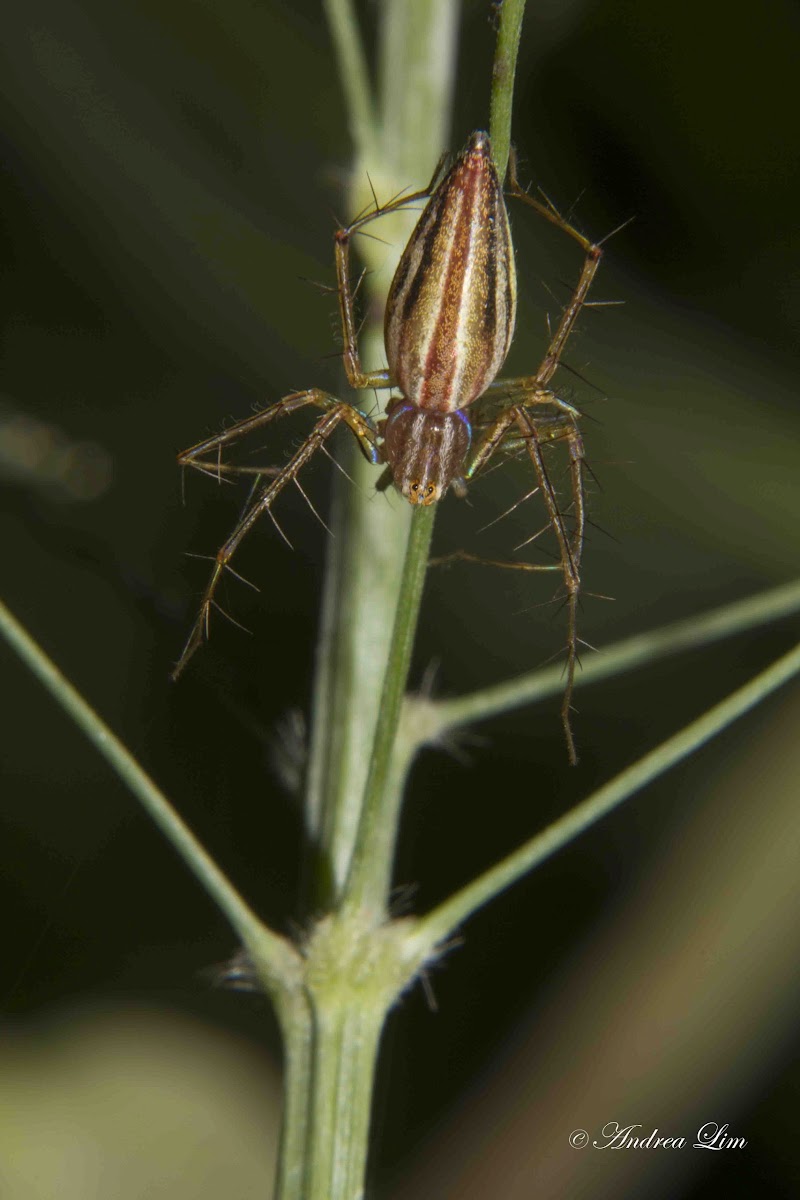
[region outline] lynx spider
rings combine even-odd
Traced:
[[[497,379],[508,351],[515,323],[516,289],[513,250],[502,188],[494,167],[488,135],[477,132],[445,173],[442,159],[428,187],[372,209],[335,233],[335,258],[344,368],[351,389],[394,389],[383,418],[377,422],[355,406],[317,388],[297,392],[178,455],[179,463],[214,475],[252,473],[251,469],[222,464],[222,449],[285,415],[311,405],[323,412],[297,452],[266,482],[259,482],[254,497],[215,559],[196,620],[172,676],[176,679],[206,637],[217,584],[241,541],[291,481],[299,485],[298,474],[342,422],[350,429],[369,462],[386,466],[379,488],[392,482],[413,505],[438,502],[450,485],[459,495],[499,450],[527,453],[558,549],[557,564],[524,564],[524,569],[561,572],[568,620],[565,684],[561,713],[570,762],[577,760],[570,713],[578,652],[577,613],[585,525],[584,454],[577,409],[556,395],[550,385],[600,263],[603,244],[590,242],[547,201],[530,196],[519,184],[512,154],[507,192],[569,235],[585,252],[579,280],[552,334],[544,356],[534,375]],[[385,330],[388,369],[367,372],[362,368],[349,259],[352,238],[373,221],[421,201],[428,201],[400,260],[386,305]],[[571,499],[569,528],[548,474],[541,448],[559,441],[568,451]]]

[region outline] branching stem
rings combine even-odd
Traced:
[[[800,607],[800,581],[794,581],[675,623],[621,640],[590,656],[576,676],[575,687],[583,686],[641,667],[689,649],[697,649],[718,640],[797,612]],[[563,666],[556,664],[450,700],[424,702],[424,712],[420,712],[413,723],[422,741],[435,741],[447,731],[468,725],[560,693],[563,688]],[[417,701],[411,697],[408,703],[413,706]]]
[[[252,911],[183,821],[165,796],[116,736],[12,615],[5,605],[0,602],[0,631],[33,673],[42,683],[140,802],[226,917],[254,959],[260,963],[262,977],[274,995],[292,990],[298,981],[300,958],[291,943],[268,929]]]
[[[800,672],[800,645],[703,715],[630,766],[576,807],[492,868],[471,882],[418,922],[417,933],[423,944],[431,948],[447,939],[460,924],[491,900],[646,785],[681,761]]]

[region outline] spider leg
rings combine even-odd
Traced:
[[[559,401],[548,392],[539,392],[536,398],[512,404],[501,412],[485,432],[472,455],[464,476],[469,480],[487,464],[496,451],[509,445],[524,445],[534,469],[538,489],[543,497],[549,524],[557,541],[559,561],[556,568],[560,570],[565,591],[568,617],[565,686],[561,711],[562,723],[570,761],[573,765],[578,761],[571,721],[571,704],[578,656],[577,614],[580,591],[580,567],[584,540],[585,510],[583,491],[583,445],[573,407]],[[542,444],[557,441],[566,441],[570,460],[572,531],[568,530],[542,454]],[[558,416],[545,416],[537,420],[531,411],[536,403],[558,409]],[[505,389],[512,390],[507,380]]]
[[[577,419],[577,409],[547,391],[537,393],[524,404],[515,408],[517,429],[533,465],[552,529],[558,545],[568,616],[566,680],[561,713],[570,760],[574,765],[577,759],[571,724],[571,701],[578,658],[577,614],[581,581],[580,574],[586,523],[584,481],[584,447]],[[566,442],[569,458],[572,530],[568,532],[555,490],[549,478],[542,452],[542,444],[560,441]],[[559,415],[536,418],[531,410],[537,405],[555,408]],[[506,445],[516,440],[509,429]]]
[[[356,436],[363,451],[370,461],[377,463],[381,460],[375,444],[375,427],[357,410],[325,393],[313,392],[299,393],[286,399],[296,402],[294,408],[301,407],[303,403],[316,404],[326,410],[300,447],[273,479],[260,489],[256,488],[255,499],[247,507],[230,536],[215,556],[211,575],[202,597],[198,613],[180,657],[172,673],[173,681],[180,676],[193,654],[207,637],[210,613],[218,583],[240,543],[263,514],[270,513],[274,501],[288,483],[295,481],[302,468],[323,445],[340,423],[344,421]],[[233,440],[243,432],[241,425],[250,430],[265,422],[251,417],[225,433],[186,452],[188,465],[208,465],[207,461],[197,457],[201,452]],[[281,402],[266,413],[256,415],[268,419],[285,402]]]
[[[459,549],[437,557],[429,559],[429,567],[448,565],[455,562],[465,562],[497,568],[534,572],[562,570],[560,564],[536,564],[518,561],[488,559],[484,557]]]
[[[570,507],[573,520],[573,531],[568,540],[568,548],[578,572],[581,562],[586,523],[584,477],[585,456],[583,442],[578,423],[579,411],[550,392],[543,392],[533,397],[517,409],[517,426],[520,432],[520,441],[525,443],[529,453],[532,435],[540,449],[542,444],[560,441],[566,442],[569,456],[570,481],[572,500]],[[531,410],[536,405],[557,409],[559,415],[546,414],[535,418]],[[504,445],[513,444],[516,439],[509,432]],[[562,513],[560,527],[565,532]],[[556,495],[551,488],[551,496]]]
[[[342,357],[349,384],[354,389],[387,388],[393,385],[388,370],[365,371],[362,367],[358,345],[358,325],[355,313],[355,291],[350,280],[350,245],[352,238],[373,221],[430,197],[435,187],[447,156],[440,159],[429,185],[424,189],[411,193],[397,196],[387,203],[381,206],[376,203],[376,207],[358,218],[350,225],[337,230],[334,237],[337,286],[343,345]]]
[[[516,170],[516,156],[512,154],[509,165],[508,193],[533,209],[552,224],[561,229],[581,246],[585,256],[579,280],[569,302],[562,313],[561,318],[551,339],[544,358],[530,386],[536,390],[545,388],[553,376],[558,366],[567,341],[573,329],[600,263],[603,252],[601,244],[592,242],[561,216],[550,200],[543,204],[524,190],[518,180]]]
[[[510,427],[514,423],[516,415],[516,408],[512,405],[501,412],[485,431],[474,450],[470,456],[465,473],[465,479],[470,480],[482,470],[504,440]]]
[[[583,446],[578,428],[574,423],[566,422],[559,428],[555,426],[545,427],[546,440],[564,439],[567,443],[570,459],[573,529],[571,534],[567,531],[556,493],[550,480],[542,454],[542,447],[536,423],[527,408],[519,407],[517,411],[516,424],[526,440],[527,450],[535,471],[550,523],[558,545],[563,583],[566,592],[567,622],[567,655],[564,690],[561,711],[562,723],[570,760],[574,766],[578,761],[571,721],[571,705],[578,655],[577,615],[581,581],[580,572],[585,526],[585,511],[583,487]]]
[[[240,439],[268,424],[307,405],[329,408],[341,402],[318,389],[312,389],[290,394],[263,410],[238,422],[221,433],[205,440],[178,454],[179,466],[189,466],[218,477],[222,474],[257,474],[262,472],[250,468],[233,466],[221,463],[220,453],[223,447]],[[213,450],[214,456],[210,461],[206,456]]]
[[[341,415],[358,439],[362,451],[370,463],[377,464],[382,461],[375,445],[376,432],[372,422],[358,409],[319,389],[310,389],[289,395],[270,407],[237,423],[221,433],[203,441],[178,455],[178,465],[189,466],[219,478],[223,475],[281,475],[285,468],[264,468],[221,463],[220,453],[223,446],[235,442],[272,421],[309,405],[329,411],[340,407],[345,410]],[[212,451],[216,452],[213,458],[205,457]]]
[[[471,464],[472,475],[481,468],[500,446],[513,446],[521,438],[531,460],[558,548],[568,616],[566,679],[561,715],[570,761],[574,764],[577,758],[571,723],[571,702],[578,656],[577,613],[580,590],[580,571],[585,529],[585,511],[583,477],[583,445],[578,425],[579,411],[552,393],[549,386],[588,294],[603,254],[602,246],[589,240],[565,219],[548,199],[545,204],[526,193],[517,180],[515,158],[511,156],[508,192],[578,242],[584,252],[584,259],[577,285],[552,334],[543,359],[536,373],[530,377],[494,381],[486,390],[483,397],[507,397],[507,403],[483,435]],[[542,443],[563,440],[567,443],[570,463],[572,531],[568,529],[542,455]],[[537,405],[556,410],[557,416],[534,418],[532,411]]]

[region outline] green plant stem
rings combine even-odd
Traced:
[[[314,694],[312,735],[306,798],[309,839],[314,860],[307,868],[305,910],[319,913],[334,910],[339,905],[350,866],[360,816],[381,692],[410,521],[410,506],[399,497],[374,496],[375,470],[352,455],[345,465],[350,478],[335,479],[331,526],[335,534],[328,547]]]
[[[697,616],[613,643],[588,660],[574,681],[577,688],[654,662],[685,650],[696,649],[720,639],[800,611],[800,581],[794,581]],[[444,701],[423,700],[419,712],[411,723],[422,743],[437,740],[447,731],[491,717],[560,692],[563,687],[563,666],[557,664],[549,668],[524,674],[498,685],[474,691],[464,696]],[[411,697],[408,704],[413,707],[417,702]]]
[[[352,446],[345,444],[345,469],[356,485],[337,477],[334,482],[333,539],[329,542],[315,677],[312,728],[305,804],[313,861],[305,867],[305,911],[334,911],[341,902],[359,824],[398,599],[411,515],[410,506],[396,494],[375,496],[376,473]],[[381,199],[427,180],[447,140],[455,47],[455,0],[390,0],[381,8],[381,124],[376,147],[357,142],[350,210],[356,212],[371,201],[370,181]],[[388,284],[416,214],[411,212],[382,220],[377,238],[360,238],[356,247],[369,271],[361,293],[370,320],[360,346],[365,366],[383,366],[382,321]],[[355,403],[372,403],[372,397],[356,396]],[[418,109],[424,95],[426,108],[423,120]],[[351,129],[360,124],[350,112]]]
[[[352,1200],[363,1195],[364,1170],[367,1156],[371,1100],[379,1037],[388,1010],[420,965],[406,939],[413,921],[394,921],[375,929],[362,919],[364,915],[339,913],[318,920],[305,945],[307,992],[312,1016],[308,1046],[309,1088],[307,1095],[307,1135],[299,1190],[279,1191],[280,1200]]]
[[[234,928],[253,959],[258,959],[263,979],[274,995],[294,989],[299,978],[300,957],[290,943],[267,928],[252,911],[179,816],[171,804],[116,736],[82,697],[4,605],[0,601],[0,631],[32,672],[41,682],[139,801]]]
[[[426,555],[416,539],[418,560],[406,552],[412,515],[410,506],[397,495],[375,496],[376,474],[350,447],[345,469],[355,483],[336,477],[334,488],[333,537],[329,545],[315,677],[312,728],[305,802],[311,863],[306,865],[306,912],[336,913],[343,940],[337,951],[319,964],[319,946],[326,922],[316,919],[306,948],[307,1010],[295,1005],[282,1024],[294,1033],[293,1052],[287,1052],[286,1098],[277,1189],[280,1200],[356,1200],[363,1192],[374,1071],[381,1028],[400,983],[368,993],[347,986],[364,968],[371,986],[381,976],[373,961],[376,928],[362,941],[362,910],[343,911],[356,846],[363,836],[368,773],[374,777],[385,754],[381,748],[397,721],[387,726],[381,708],[381,695],[398,693],[392,708],[399,710],[407,673],[413,625],[408,630],[409,651],[400,660],[396,632],[409,584],[402,571],[408,568],[421,591]],[[379,89],[382,121],[374,142],[363,118],[363,91],[343,80],[356,145],[350,211],[356,212],[371,200],[370,186],[383,199],[428,178],[447,141],[455,58],[456,0],[388,0],[382,7]],[[380,240],[360,239],[358,248],[369,270],[361,295],[370,324],[360,344],[364,366],[383,366],[382,321],[388,284],[416,214],[382,222]],[[357,38],[350,4],[330,0],[338,9],[339,28],[334,30],[343,74]],[[382,886],[388,888],[389,860]]]
[[[340,82],[344,92],[353,143],[368,155],[374,152],[377,130],[377,124],[366,59],[358,21],[351,0],[324,0],[324,7],[338,61]]]
[[[460,924],[490,900],[502,892],[639,790],[678,763],[800,672],[800,644],[762,673],[625,770],[583,802],[499,863],[459,891],[419,921],[416,936],[431,948],[447,939]]]
[[[281,1028],[283,1047],[283,1105],[281,1134],[274,1200],[304,1200],[304,1170],[309,1132],[309,1101],[312,1091],[313,1013],[308,994],[297,995],[296,1001],[281,1018]]]
[[[495,164],[501,181],[505,178],[510,151],[514,83],[525,4],[525,0],[503,0],[500,10],[496,49],[493,66],[490,112],[490,132]]]
[[[380,9],[379,89],[381,133],[380,142],[384,168],[389,170],[402,187],[427,181],[442,152],[448,148],[450,119],[455,74],[457,33],[460,6],[456,0],[385,0]]]
[[[336,1003],[327,995],[315,1015],[311,1126],[316,1134],[310,1141],[306,1165],[306,1188],[303,1195],[309,1198],[355,1198],[363,1196],[365,1167],[367,1159],[372,1098],[378,1044],[385,1016],[384,1012],[353,1002],[349,996]]]
[[[378,922],[385,918],[389,892],[403,787],[389,788],[389,775],[414,642],[427,565],[436,507],[416,507],[412,520],[396,613],[364,801],[345,898],[345,906],[365,910]]]
[[[372,469],[353,453],[346,466],[358,489],[336,479],[333,520],[336,537],[329,548],[314,695],[314,714],[305,806],[314,861],[305,869],[306,909],[332,911],[341,901],[362,817],[368,763],[385,679],[409,527],[409,508],[395,497],[372,497]],[[351,128],[356,132],[356,188],[351,208],[357,210],[370,198],[357,190],[369,178],[380,195],[392,195],[405,186],[427,179],[446,141],[455,48],[456,4],[425,0],[391,0],[382,12],[381,135],[374,149],[363,131],[363,101],[346,86]],[[358,245],[370,272],[366,281],[372,325],[361,342],[365,365],[382,363],[382,317],[388,283],[414,213],[384,222],[378,240],[363,240]],[[493,110],[492,136],[508,146],[514,71],[509,58],[519,41],[509,37],[506,13],[501,17],[506,65],[493,93],[506,99]],[[361,45],[349,2],[337,0],[334,36],[343,70]],[[402,787],[401,771],[392,772],[393,790]],[[386,842],[393,844],[396,830],[389,832]]]

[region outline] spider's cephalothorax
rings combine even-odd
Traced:
[[[576,759],[570,721],[570,701],[577,658],[577,609],[584,530],[583,453],[577,410],[559,398],[549,387],[599,264],[603,251],[569,224],[548,201],[529,196],[516,181],[513,158],[508,191],[576,241],[585,253],[579,280],[553,331],[540,365],[531,376],[498,380],[514,331],[516,296],[514,257],[505,202],[487,134],[476,131],[445,174],[438,167],[429,186],[368,212],[335,234],[337,289],[343,341],[343,365],[353,389],[393,389],[385,417],[376,423],[361,409],[317,388],[297,392],[179,455],[179,462],[218,477],[253,471],[222,462],[222,449],[281,416],[310,405],[322,411],[312,431],[283,467],[270,472],[225,544],[218,550],[197,618],[172,676],[177,677],[206,635],[217,584],[242,539],[340,424],[348,425],[369,461],[386,466],[396,487],[412,504],[433,505],[450,487],[460,493],[499,450],[528,456],[558,550],[556,564],[519,564],[530,570],[557,570],[561,574],[568,612],[567,668],[562,718],[571,761]],[[423,200],[427,202],[397,266],[386,306],[384,328],[388,369],[366,372],[361,365],[349,257],[352,238],[374,220]],[[569,503],[563,508],[546,469],[543,446],[562,444],[568,451]]]
[[[439,500],[450,484],[463,476],[472,431],[465,409],[485,393],[505,361],[513,335],[516,305],[516,284],[513,250],[506,207],[486,134],[477,131],[433,192],[400,259],[388,296],[385,313],[385,345],[390,375],[405,402],[392,404],[384,431],[383,451],[398,490],[412,503],[429,504]]]
[[[413,504],[430,505],[439,500],[451,484],[463,490],[463,477],[466,457],[471,443],[471,427],[467,414],[461,409],[451,412],[427,409],[402,400],[391,400],[387,410],[387,417],[382,426],[383,443],[380,451],[388,464],[396,487]]]

